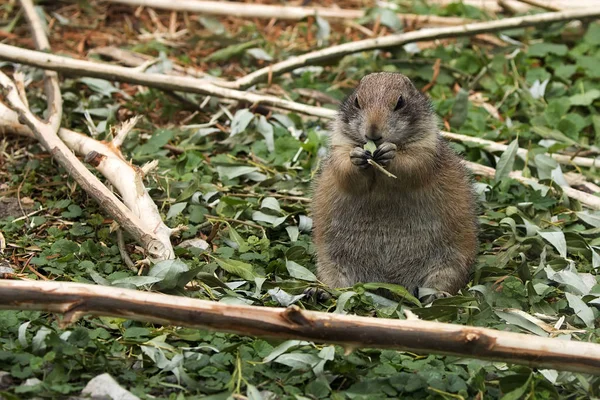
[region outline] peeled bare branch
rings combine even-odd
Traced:
[[[563,340],[497,330],[420,320],[413,317],[405,320],[364,317],[301,310],[297,307],[281,308],[235,305],[112,287],[51,281],[44,282],[0,280],[0,309],[37,310],[64,314],[63,325],[71,323],[85,315],[110,316],[168,325],[183,326],[253,336],[287,339],[296,339],[339,344],[349,349],[362,348],[386,348],[423,353],[440,354],[500,361],[542,368],[547,368],[600,375],[600,344]]]
[[[308,65],[312,65],[351,54],[378,49],[383,49],[400,46],[409,43],[453,37],[473,36],[477,34],[494,32],[516,28],[521,28],[577,19],[594,18],[600,16],[600,6],[583,9],[578,9],[560,12],[545,13],[520,17],[509,18],[493,21],[473,23],[455,27],[431,28],[358,41],[351,42],[300,55],[255,71],[233,82],[226,86],[237,89],[249,87],[257,83],[266,81],[268,77],[277,75]]]
[[[120,148],[123,142],[127,136],[140,119],[137,115],[132,118],[124,122],[118,130],[111,142],[111,145],[118,149]]]
[[[48,122],[53,129],[55,133],[59,130],[62,118],[62,100],[57,72],[47,70],[43,72],[45,77],[44,81],[45,87],[44,89],[47,97],[47,104]],[[37,13],[31,0],[20,0],[24,12],[31,30],[36,48],[40,51],[49,52],[51,48],[39,16]]]
[[[595,196],[567,186],[561,186],[561,188],[566,195],[571,198],[577,200],[588,207],[595,210],[600,210],[600,197]],[[466,164],[473,174],[493,178],[495,175],[496,170],[493,168],[471,162],[465,161]],[[544,186],[537,179],[530,177],[531,178],[524,177],[520,171],[513,171],[508,175],[512,178],[528,186]]]
[[[0,59],[29,65],[77,76],[87,76],[139,84],[166,90],[171,90],[204,94],[222,98],[236,100],[252,104],[262,104],[277,107],[285,110],[323,117],[331,117],[336,111],[301,104],[279,98],[275,96],[263,95],[220,87],[208,81],[190,77],[176,76],[166,76],[162,74],[152,73],[141,73],[134,68],[130,68],[95,62],[72,59],[55,55],[28,50],[13,46],[0,44]]]
[[[99,203],[103,210],[113,217],[125,231],[131,234],[136,241],[149,251],[151,258],[158,260],[173,258],[174,253],[170,239],[172,232],[163,222],[157,207],[143,185],[143,172],[125,160],[118,148],[71,130],[61,128],[56,136],[49,141],[56,150],[50,151],[51,154],[66,153],[61,157],[68,160],[71,164],[62,166],[71,174],[75,171],[76,175],[85,179],[85,186],[76,180],[84,190]],[[20,124],[16,113],[0,102],[0,129],[27,136],[34,136],[32,129]],[[77,158],[72,155],[71,150],[88,159],[109,181],[121,195],[123,203],[95,177]],[[5,84],[8,78],[0,75],[0,85]]]
[[[365,14],[363,10],[345,9],[334,7],[301,7],[235,2],[226,2],[191,0],[183,1],[161,0],[104,0],[107,2],[161,9],[197,13],[204,15],[214,15],[244,18],[272,18],[286,20],[301,20],[305,18],[318,16],[326,19],[341,20],[362,18]],[[460,25],[466,23],[466,19],[454,17],[442,17],[433,15],[397,14],[400,19],[414,25],[437,26],[445,26]]]
[[[564,9],[562,7],[555,5],[550,2],[546,1],[530,0],[518,0],[518,1],[529,5],[535,7],[551,11],[560,11]]]
[[[479,144],[486,150],[492,152],[504,152],[509,146],[499,143],[493,141],[475,137],[442,131],[442,135],[449,140],[459,141],[465,143],[469,142]],[[600,167],[600,158],[573,157],[555,153],[546,153],[546,155],[552,158],[561,164],[568,165],[573,165],[585,167]],[[528,150],[522,148],[518,148],[517,155],[524,160],[527,159],[529,153]]]
[[[143,246],[148,250],[152,257],[157,258],[163,257],[165,251],[164,246],[152,231],[147,232],[140,228],[142,224],[139,218],[135,215],[86,168],[75,156],[62,140],[57,136],[56,132],[52,126],[41,121],[35,116],[31,112],[22,102],[14,84],[6,75],[0,72],[0,87],[4,93],[5,99],[18,116],[18,120],[22,121],[28,126],[35,137],[42,145],[91,197],[97,201],[104,212],[112,217]],[[9,115],[1,111],[0,115]]]

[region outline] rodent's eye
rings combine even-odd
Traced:
[[[397,111],[404,107],[405,103],[405,101],[403,97],[401,96],[400,95],[395,106],[394,110]]]
[[[354,101],[354,105],[357,109],[361,109],[358,99],[358,97],[355,97]]]

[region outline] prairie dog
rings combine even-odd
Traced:
[[[461,159],[440,136],[437,117],[428,98],[418,90],[407,77],[400,73],[372,73],[362,78],[356,89],[344,101],[332,126],[329,153],[316,180],[312,211],[314,223],[314,241],[317,251],[317,269],[319,280],[331,287],[348,287],[360,282],[382,282],[400,284],[416,295],[418,288],[423,287],[454,294],[467,283],[478,249],[476,204],[470,177]],[[367,162],[370,157],[398,178],[388,177]],[[371,139],[378,147],[372,154],[362,147]]]

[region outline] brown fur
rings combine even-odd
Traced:
[[[329,154],[316,181],[313,203],[314,239],[317,250],[318,279],[331,287],[347,287],[359,282],[385,282],[399,284],[414,292],[419,287],[428,287],[454,294],[467,283],[477,250],[477,232],[476,209],[471,182],[461,160],[440,136],[436,117],[427,98],[414,87],[408,78],[400,74],[378,73],[365,76],[355,91],[345,100],[333,125]],[[349,155],[353,151],[360,153],[368,137],[381,137],[378,145],[393,143],[397,148],[386,168],[399,179],[393,179],[367,165],[356,166]],[[399,110],[395,110],[400,95],[405,103]]]

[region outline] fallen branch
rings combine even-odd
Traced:
[[[61,124],[63,108],[62,107],[62,98],[57,73],[54,71],[44,70],[44,88],[47,98],[47,114],[48,112],[47,122],[55,133],[59,130]],[[51,52],[50,45],[44,30],[43,26],[31,0],[20,0],[24,12],[30,28],[37,50],[44,52]],[[24,95],[20,98],[26,103],[25,93],[16,92]]]
[[[363,10],[343,9],[332,7],[301,7],[257,4],[251,3],[190,0],[184,1],[160,0],[103,0],[107,2],[117,3],[135,6],[142,6],[152,8],[195,13],[206,15],[215,15],[242,18],[270,18],[285,20],[301,20],[305,18],[318,16],[327,19],[339,20],[363,18],[365,14]],[[404,14],[397,14],[398,18],[413,25],[440,26],[446,26],[461,25],[466,23],[467,19],[455,17],[443,17],[432,15]]]
[[[518,0],[518,1],[529,5],[535,7],[551,11],[560,11],[565,8],[552,4],[546,0],[547,1],[529,0]]]
[[[111,287],[51,281],[45,282],[0,280],[0,309],[33,310],[65,314],[61,323],[67,326],[85,315],[110,316],[167,325],[183,326],[244,335],[285,339],[297,339],[340,344],[348,350],[359,348],[385,348],[415,352],[440,354],[508,362],[540,368],[547,368],[600,375],[600,344],[548,338],[483,328],[427,321],[412,318],[404,320],[398,320],[335,314],[302,310],[295,306],[287,308],[277,308],[226,304],[182,297]]]
[[[99,54],[112,58],[118,61],[122,62],[131,67],[136,67],[146,62],[151,62],[157,60],[150,56],[114,47],[104,47],[92,50],[90,53]],[[504,152],[509,146],[500,143],[476,137],[442,131],[441,134],[447,139],[467,143],[469,142],[481,145],[486,150],[492,152]],[[561,164],[588,167],[600,167],[600,158],[573,157],[565,155],[553,153],[553,154],[546,153],[546,155],[554,159]],[[201,76],[201,72],[192,68],[187,68],[174,64],[172,69],[180,74],[195,76]],[[517,155],[525,161],[528,157],[528,150],[522,148],[518,148]],[[330,111],[330,117],[326,116],[328,118],[333,118],[334,113]],[[577,183],[581,184],[580,179]],[[0,129],[2,128],[2,124],[0,124]]]
[[[508,145],[497,143],[493,141],[475,137],[442,131],[442,135],[447,139],[467,143],[469,142],[482,145],[485,150],[492,152],[501,152],[506,151]],[[600,158],[573,157],[555,153],[546,153],[544,154],[552,158],[561,164],[568,165],[572,165],[584,167],[600,167]],[[529,151],[523,148],[518,148],[517,154],[521,159],[526,160],[528,157]]]
[[[68,58],[27,50],[12,46],[0,44],[0,59],[4,58],[16,62],[69,73],[76,75],[92,76],[100,78],[140,84],[167,90],[176,90],[206,94],[222,98],[227,98],[257,104],[264,104],[274,106],[285,110],[298,112],[328,119],[335,118],[336,110],[311,106],[280,99],[273,96],[245,92],[216,86],[206,81],[190,77],[176,76],[166,76],[162,74],[142,74],[136,69]],[[565,191],[569,196],[580,200],[584,204],[594,209],[600,209],[600,198],[565,186]],[[566,155],[554,159],[563,163],[576,163],[572,160],[577,159],[589,166],[594,166],[597,161],[580,157],[572,159]],[[451,134],[454,139],[460,137],[465,141],[483,143],[484,140],[456,134]],[[488,145],[492,146],[499,151],[505,151],[499,146],[505,146],[489,141]],[[528,150],[522,149],[519,154],[523,155]],[[443,132],[443,136],[449,136],[447,132]],[[600,16],[600,10],[596,11]]]
[[[157,207],[144,187],[142,180],[143,175],[139,170],[124,159],[117,147],[99,141],[71,130],[60,128],[57,136],[49,141],[50,150],[43,144],[50,153],[64,160],[69,164],[62,165],[87,193],[99,203],[103,211],[115,219],[123,229],[132,235],[137,242],[149,251],[150,257],[157,261],[175,257],[170,240],[172,230],[163,223]],[[18,114],[0,102],[0,130],[6,132],[37,138],[36,129],[41,129],[41,126],[35,127],[20,124]],[[95,166],[121,194],[123,203],[109,190],[72,154],[71,150],[84,157],[96,155],[88,158],[90,162],[97,162]],[[0,77],[0,86],[8,85],[9,91],[12,83],[3,73]],[[11,103],[12,108],[18,107],[26,113],[24,105]],[[77,179],[83,179],[83,184]],[[11,98],[7,97],[10,103]]]
[[[142,67],[146,64],[160,62],[160,59],[144,54],[112,46],[106,46],[104,47],[98,47],[90,50],[88,54],[98,55],[116,60],[129,67]],[[192,76],[196,78],[204,78],[208,80],[221,81],[221,78],[211,76],[198,69],[190,67],[184,67],[173,62],[170,71],[163,72],[168,75],[183,75]]]
[[[142,173],[126,162],[120,152],[119,147],[124,137],[131,127],[123,127],[112,143],[108,145],[72,131],[60,129],[62,114],[62,101],[57,73],[53,71],[45,71],[45,89],[48,101],[48,123],[43,123],[32,114],[26,102],[26,97],[5,74],[0,73],[0,86],[5,90],[5,97],[12,110],[0,103],[0,121],[10,120],[7,126],[16,126],[15,122],[21,121],[31,129],[31,133],[44,147],[67,171],[91,197],[98,201],[102,209],[110,215],[148,251],[150,257],[156,261],[175,257],[170,240],[171,229],[163,223],[157,208],[142,184]],[[31,29],[35,44],[38,50],[49,52],[51,49],[39,16],[30,0],[20,0]],[[121,194],[125,202],[134,215],[72,154],[68,147],[87,157],[94,153],[94,163],[98,170],[106,176]],[[66,147],[65,142],[71,146]]]
[[[415,42],[433,40],[451,37],[457,37],[472,36],[477,34],[495,32],[508,29],[521,28],[577,19],[600,17],[600,7],[585,8],[559,12],[545,13],[520,17],[509,18],[493,21],[473,23],[455,27],[432,28],[397,34],[347,43],[289,58],[284,61],[268,66],[253,72],[227,85],[232,88],[245,88],[266,80],[270,77],[308,65],[320,63],[327,60],[365,51],[395,47]]]
[[[267,105],[290,111],[322,117],[332,118],[336,111],[300,104],[273,96],[263,95],[220,87],[210,81],[181,76],[166,76],[162,74],[141,72],[136,68],[130,68],[101,63],[74,59],[25,49],[0,43],[0,59],[64,73],[76,76],[87,76],[139,84],[166,90],[171,90],[196,93],[230,99],[252,104],[260,104]]]
[[[576,189],[574,189],[568,186],[561,186],[561,188],[566,195],[571,198],[577,200],[588,207],[595,210],[600,210],[600,197],[595,196]],[[483,176],[490,178],[494,178],[496,170],[493,168],[467,161],[466,164],[473,174]],[[520,171],[513,171],[509,173],[509,177],[510,177],[528,186],[546,186],[538,182],[538,179],[524,177]]]

